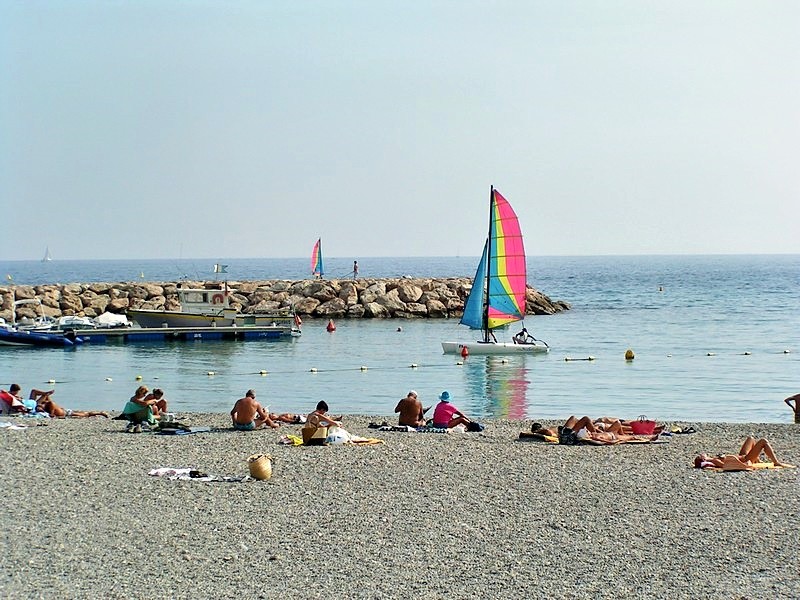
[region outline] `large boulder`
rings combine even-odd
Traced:
[[[384,282],[379,281],[368,286],[360,295],[360,303],[365,306],[370,303],[375,302],[377,298],[381,297],[386,295],[386,287]]]
[[[106,308],[107,312],[118,313],[116,314],[123,313],[128,309],[129,303],[128,298],[115,298],[110,301]]]
[[[22,285],[18,285],[13,288],[15,298],[16,300],[31,299],[35,298],[36,294],[34,289],[32,286]]]
[[[389,310],[384,306],[376,302],[371,302],[363,306],[364,308],[364,316],[370,318],[387,318],[391,317]]]
[[[83,310],[83,303],[79,295],[67,294],[66,293],[61,296],[59,303],[61,311],[65,314],[76,314]]]
[[[321,303],[315,298],[304,298],[292,304],[296,313],[306,315],[312,314]]]
[[[398,298],[405,303],[417,303],[423,293],[422,288],[416,285],[408,283],[402,283],[396,287]]]
[[[343,316],[346,312],[347,308],[344,301],[339,298],[334,298],[322,304],[321,304],[314,310],[314,316],[325,317]]]
[[[383,296],[376,298],[375,302],[384,306],[392,313],[406,310],[406,305],[399,297],[397,288],[396,288],[389,291]]]

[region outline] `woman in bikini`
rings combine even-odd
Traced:
[[[735,466],[739,466],[743,468],[747,468],[760,461],[760,456],[763,451],[766,456],[776,467],[785,465],[779,461],[773,449],[767,440],[762,438],[756,441],[753,437],[748,436],[744,441],[738,454],[721,454],[713,457],[706,454],[700,454],[694,460],[694,464],[695,468],[707,468],[712,467],[719,468]]]

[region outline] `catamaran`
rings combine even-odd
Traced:
[[[489,231],[469,296],[468,296],[460,323],[483,333],[482,339],[472,343],[442,342],[443,353],[474,354],[544,353],[549,351],[547,344],[530,336],[515,336],[515,342],[497,342],[493,331],[524,319],[526,307],[526,295],[527,283],[526,260],[522,234],[517,216],[509,203],[498,191],[490,187]]]

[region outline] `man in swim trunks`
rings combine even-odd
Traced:
[[[395,413],[400,413],[399,418],[399,425],[414,427],[421,427],[426,425],[424,414],[431,408],[424,408],[419,399],[416,391],[410,390],[406,397],[400,400],[394,410]]]
[[[109,414],[104,411],[84,411],[65,409],[53,401],[51,397],[52,392],[46,392],[44,396],[40,397],[37,402],[36,411],[46,413],[52,418],[84,418],[98,416],[108,418]]]
[[[254,390],[250,388],[246,393],[245,397],[237,400],[230,412],[233,428],[238,430],[247,431],[256,429],[266,425],[272,428],[276,428],[279,426],[271,420],[268,414],[256,399],[256,394]]]

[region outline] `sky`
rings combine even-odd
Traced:
[[[328,257],[478,256],[486,234],[490,185],[497,187],[519,215],[528,255],[707,254],[800,253],[800,35],[800,2],[724,0],[616,1],[254,1],[0,1],[0,203],[6,232],[14,232],[0,252],[4,260],[40,259],[48,246],[54,259],[271,257],[306,257],[319,236]]]

